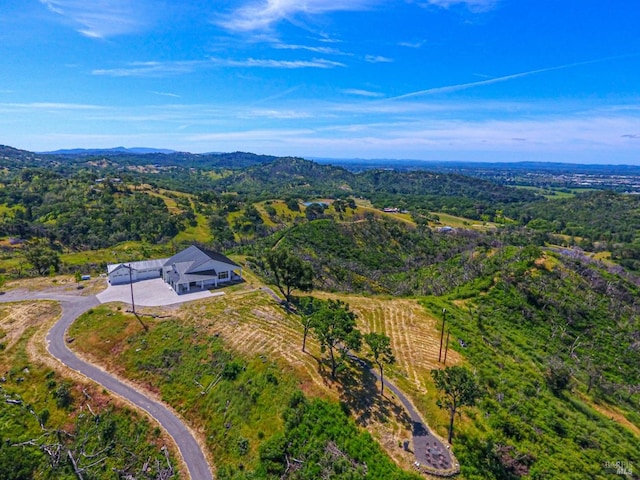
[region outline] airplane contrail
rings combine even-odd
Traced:
[[[551,71],[565,69],[585,65],[597,63],[616,59],[634,57],[640,54],[629,54],[586,61],[578,62],[528,71],[474,82],[438,87],[423,90],[409,93],[394,97],[391,97],[386,100],[397,100],[426,95],[455,92],[460,90],[507,81],[514,79]]]

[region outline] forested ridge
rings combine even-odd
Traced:
[[[453,448],[461,464],[461,477],[471,479],[607,478],[616,473],[606,466],[622,460],[636,467],[640,461],[640,312],[636,301],[640,292],[640,198],[604,190],[546,198],[539,193],[453,173],[412,170],[371,169],[358,172],[296,158],[279,158],[240,153],[193,156],[188,154],[46,155],[1,148],[0,197],[1,278],[8,279],[91,269],[101,273],[107,260],[148,258],[170,253],[195,242],[230,255],[267,283],[274,284],[274,252],[285,252],[312,273],[308,288],[336,294],[416,299],[428,314],[438,318],[446,311],[451,344],[477,379],[482,394],[476,405],[457,417]],[[205,338],[178,323],[166,323],[123,344],[122,356],[130,364],[138,355],[132,344],[147,349],[147,337],[158,344],[146,351],[148,363],[136,363],[141,379],[158,384],[170,398],[194,387],[190,375],[199,368],[211,379],[223,375],[214,408],[224,412],[210,422],[220,422],[220,438],[211,436],[211,448],[224,459],[219,478],[292,478],[311,478],[319,472],[306,465],[292,472],[291,459],[301,455],[341,478],[360,478],[369,464],[379,479],[393,470],[384,460],[374,466],[371,459],[380,453],[361,447],[368,442],[351,423],[343,428],[327,423],[327,429],[337,434],[309,443],[315,424],[350,413],[348,409],[303,398],[264,360],[229,356],[217,335]],[[278,412],[274,426],[277,436],[240,434],[224,423],[248,422],[252,412],[266,412]],[[411,400],[428,413],[435,400],[414,389]],[[232,393],[243,397],[242,412],[227,411]],[[408,389],[413,380],[398,368],[390,374]],[[179,402],[195,410],[205,399],[195,395]],[[263,390],[277,396],[278,407],[267,404]],[[80,266],[74,256],[83,251],[89,260]],[[213,357],[220,361],[201,368]],[[255,315],[249,305],[243,315]],[[419,379],[432,389],[431,379]]]

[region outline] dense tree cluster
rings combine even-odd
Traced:
[[[103,248],[127,240],[139,240],[152,243],[170,239],[182,229],[184,219],[170,213],[163,199],[131,190],[118,179],[98,179],[93,175],[86,178],[79,176],[65,177],[52,171],[41,169],[24,169],[19,176],[14,178],[0,190],[0,204],[6,204],[8,210],[2,213],[0,219],[0,235],[22,238],[45,238],[73,249],[88,249]]]

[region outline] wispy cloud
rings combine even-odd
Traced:
[[[379,92],[375,92],[361,89],[342,89],[341,91],[346,94],[364,97],[374,98],[383,96],[383,94]]]
[[[33,102],[31,103],[0,103],[0,108],[8,108],[30,110],[62,111],[63,110],[99,110],[107,108],[99,105],[85,104],[67,103],[45,102]]]
[[[293,137],[312,134],[314,133],[314,129],[258,129],[254,130],[249,130],[230,132],[208,133],[189,136],[189,140],[196,142],[208,141],[207,142],[219,140],[226,141],[232,140],[237,141],[254,141],[273,142],[277,143],[284,142],[290,142]]]
[[[300,88],[299,86],[295,86],[288,89],[270,95],[264,98],[257,100],[254,104],[258,104],[271,102],[271,101],[280,99],[289,95],[294,92]]]
[[[266,29],[283,20],[292,20],[301,15],[313,15],[336,11],[347,11],[362,10],[368,8],[379,1],[373,0],[308,0],[304,1],[294,0],[259,0],[247,4],[221,19],[218,24],[231,31],[244,32]]]
[[[326,69],[346,66],[342,63],[325,59],[297,60],[257,59],[251,58],[238,60],[212,57],[206,60],[163,62],[150,61],[146,62],[133,62],[124,67],[108,69],[95,69],[90,73],[97,76],[128,77],[163,77],[190,73],[199,69],[218,67],[273,68],[286,69],[317,68]]]
[[[494,8],[497,4],[499,0],[426,0],[426,4],[435,6],[443,8],[448,8],[459,5],[467,7],[470,10],[474,12],[482,12],[490,10]]]
[[[103,69],[95,69],[91,71],[92,75],[102,76],[123,77],[159,77],[189,73],[193,71],[199,66],[205,65],[209,62],[203,61],[187,61],[165,62],[148,61],[146,62],[132,62],[121,68]]]
[[[366,62],[371,63],[389,63],[393,62],[393,59],[387,57],[376,55],[366,55],[364,59],[365,59]]]
[[[97,38],[103,38],[136,32],[143,26],[141,19],[148,18],[148,12],[144,11],[144,2],[132,0],[40,0],[49,10],[66,18],[74,24],[78,32],[88,37]]]
[[[403,42],[399,42],[398,45],[404,47],[417,49],[422,47],[426,42],[427,41],[423,40],[421,41],[409,42],[407,41]]]
[[[432,88],[409,93],[391,98],[387,100],[397,100],[420,96],[437,94],[450,93],[476,87],[490,85],[528,76],[553,71],[560,70],[602,62],[615,59],[638,56],[638,54],[632,55],[618,56],[580,62],[577,62],[556,66],[539,69],[498,77],[491,78],[479,81]]]
[[[228,67],[248,67],[271,68],[293,69],[306,68],[322,68],[324,69],[338,67],[345,67],[344,63],[323,59],[301,60],[286,60],[264,59],[258,59],[250,58],[242,60],[211,58],[210,60],[213,64]]]
[[[180,98],[180,95],[174,94],[175,93],[163,92],[151,91],[151,93],[155,95],[162,96],[177,98]]]
[[[276,49],[299,50],[311,51],[311,52],[329,55],[352,55],[347,53],[331,47],[301,45],[277,43],[273,45]]]
[[[268,109],[253,109],[240,117],[253,118],[264,118],[284,120],[307,119],[311,117],[311,113],[299,110]]]

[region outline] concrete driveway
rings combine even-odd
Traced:
[[[218,292],[212,293],[207,290],[198,291],[179,295],[167,284],[162,279],[158,278],[156,279],[144,280],[133,283],[133,295],[135,305],[144,306],[163,306],[181,303],[209,297],[223,295],[223,292]],[[117,302],[122,302],[131,304],[131,287],[128,283],[124,285],[109,285],[107,289],[97,295],[98,300],[102,303]]]

